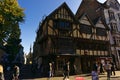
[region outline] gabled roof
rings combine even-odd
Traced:
[[[100,17],[96,19],[95,18],[94,24],[97,24],[101,19],[101,17]]]
[[[76,20],[75,17],[75,16],[71,10],[65,2],[61,5],[50,14],[47,16],[51,18],[52,16],[53,18],[53,16],[59,9],[64,8],[68,11],[71,17],[75,20]]]
[[[111,8],[107,5],[107,1],[106,0],[103,4],[103,7],[106,9],[108,9]]]
[[[100,20],[102,23],[105,27],[105,28],[109,30],[109,28],[107,24],[103,21],[101,17],[97,18],[94,22],[96,22],[94,24],[96,25]]]
[[[93,23],[96,23],[94,22],[96,18],[98,18],[102,16],[104,16],[103,10],[104,8],[102,3],[100,3],[96,0],[82,0],[82,1],[77,11],[75,16],[76,16],[77,19],[79,19],[82,14],[86,13],[90,18]]]
[[[94,25],[90,18],[87,14],[88,13],[85,13],[81,15],[79,19],[80,20],[85,16],[86,16],[90,23],[90,24],[94,26]]]

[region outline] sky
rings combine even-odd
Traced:
[[[20,23],[21,35],[22,42],[21,43],[24,48],[24,51],[27,55],[30,51],[30,45],[32,48],[32,52],[33,50],[33,48],[34,42],[36,38],[36,32],[38,28],[39,23],[43,17],[43,16],[47,16],[48,15],[57,8],[64,2],[66,2],[69,7],[74,14],[75,14],[81,2],[81,0],[18,0],[18,2],[20,6],[20,7],[24,9],[25,19],[26,20],[22,23]],[[97,0],[102,3],[106,1],[107,0]],[[118,1],[120,2],[119,0]]]

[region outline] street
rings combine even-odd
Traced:
[[[76,77],[84,77],[85,80],[91,80],[91,78],[90,74],[80,74],[82,75],[78,75],[70,76],[70,79],[68,80],[75,80]],[[120,80],[120,71],[116,71],[116,75],[114,76],[112,75],[110,80]],[[99,75],[99,80],[107,80],[107,76],[105,72],[104,74]],[[48,80],[48,78],[36,78],[34,79],[21,79],[24,80]],[[49,80],[63,80],[63,77],[53,77]]]

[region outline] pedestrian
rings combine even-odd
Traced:
[[[74,64],[73,68],[74,66],[74,73],[76,76],[77,72],[77,68],[75,64]]]
[[[98,63],[96,62],[94,62],[93,67],[94,69],[98,70]]]
[[[56,63],[52,62],[52,78],[54,76],[55,70],[55,64]]]
[[[49,79],[47,80],[50,80],[51,77],[53,77],[53,65],[50,61],[49,66]]]
[[[101,65],[100,67],[100,62],[98,62],[97,65],[97,73],[100,74],[100,69]]]
[[[63,80],[67,79],[65,78],[69,79],[69,74],[70,70],[69,65],[70,64],[69,61],[68,62],[64,64],[63,68],[64,72],[64,76]]]
[[[3,68],[2,64],[0,64],[0,80],[4,80],[4,75]]]
[[[92,77],[92,80],[99,80],[97,68],[96,70],[94,67],[91,73]]]
[[[115,76],[115,65],[112,61],[110,62],[111,66],[111,76],[113,72],[114,76]]]
[[[104,73],[103,66],[102,62],[101,64],[100,62],[100,72],[101,74]]]
[[[19,80],[19,72],[20,74],[19,68],[16,64],[13,69],[13,79],[15,80]]]
[[[107,80],[110,80],[111,70],[111,66],[112,66],[108,60],[105,65],[105,68],[107,72]]]

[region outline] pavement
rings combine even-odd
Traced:
[[[85,79],[83,80],[92,80],[91,75],[89,74],[82,74],[78,75],[74,75],[69,77],[69,80],[75,80],[76,77],[81,77]],[[63,77],[53,77],[49,79],[47,78],[41,78],[27,79],[21,79],[24,80],[63,80]],[[116,75],[114,76],[113,74],[110,79],[111,80],[120,80],[120,71],[116,71]],[[105,72],[104,74],[100,74],[99,76],[99,80],[107,80],[107,73]],[[79,78],[79,80],[80,80],[80,79]]]

